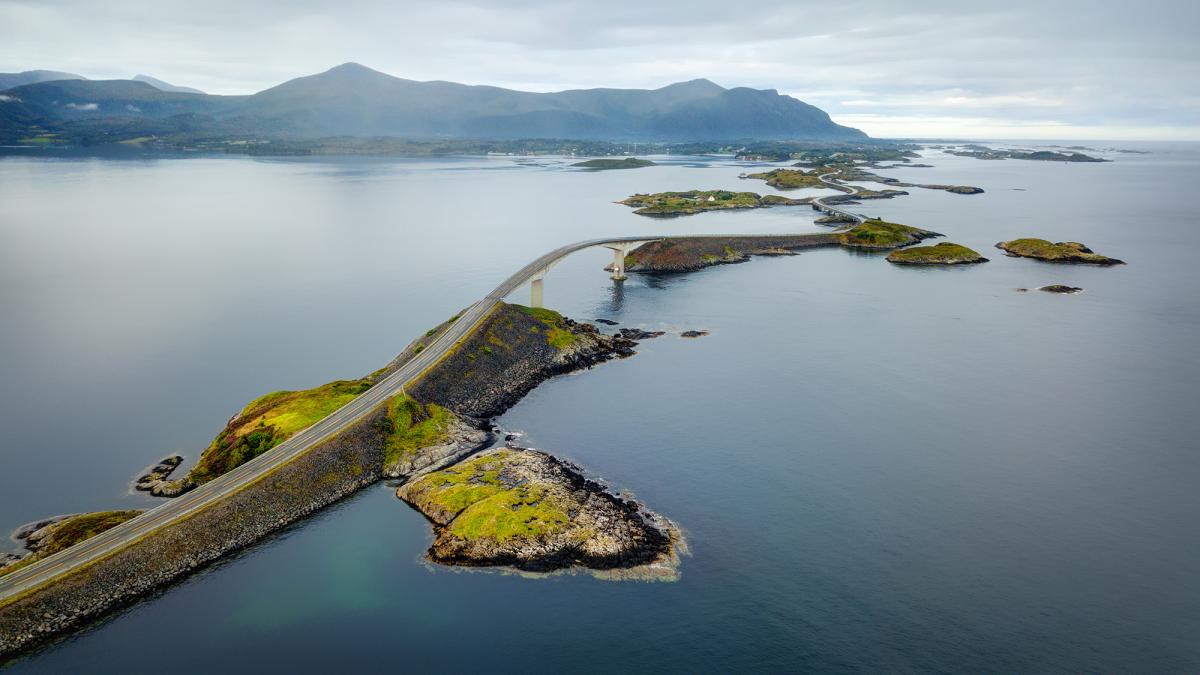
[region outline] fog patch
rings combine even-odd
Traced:
[[[141,113],[142,111],[140,108],[132,104],[126,104],[126,107],[129,111],[137,113]]]
[[[99,107],[99,103],[85,103],[81,104],[73,103],[69,103],[64,107],[82,111],[96,111]]]
[[[21,102],[21,99],[17,97],[3,94],[0,94],[0,102]]]

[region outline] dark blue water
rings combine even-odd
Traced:
[[[639,356],[545,383],[499,421],[529,444],[569,457],[681,524],[691,545],[678,583],[606,582],[582,574],[541,579],[427,567],[419,558],[431,539],[425,520],[380,485],[14,666],[18,672],[116,671],[157,654],[183,673],[231,669],[475,671],[779,671],[1194,672],[1200,668],[1200,459],[1197,455],[1200,391],[1200,279],[1192,258],[1199,242],[1190,189],[1200,175],[1196,146],[1159,146],[1100,165],[994,162],[930,155],[937,168],[881,171],[903,179],[980,185],[985,195],[963,196],[927,191],[862,207],[869,213],[940,231],[994,259],[965,269],[905,269],[871,256],[829,249],[665,278],[633,278],[615,289],[600,270],[607,252],[585,252],[555,268],[547,282],[547,303],[577,318],[610,317],[625,325],[713,331],[697,341],[668,336],[642,344]],[[54,162],[0,161],[0,258],[4,396],[0,511],[12,525],[47,513],[139,503],[124,494],[131,473],[172,449],[196,452],[242,402],[263,391],[369,372],[426,327],[475,298],[524,261],[560,243],[609,233],[811,231],[812,211],[787,208],[653,222],[610,202],[636,191],[720,187],[750,189],[732,161],[587,175],[509,160],[268,162],[245,160]],[[1078,240],[1130,264],[1110,269],[1054,266],[1003,257],[990,245],[1019,235]],[[1011,290],[1056,282],[1087,288],[1073,297]]]

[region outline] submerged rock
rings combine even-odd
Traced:
[[[594,322],[609,326],[614,326],[619,325],[619,322],[613,320],[601,318],[594,319]]]
[[[688,330],[680,333],[680,337],[687,338],[696,338],[709,335],[709,331],[705,330]]]
[[[632,328],[621,328],[618,332],[621,337],[630,340],[641,340],[657,338],[665,334],[665,331],[647,331],[642,329]]]
[[[618,570],[654,566],[660,572],[676,563],[675,547],[680,538],[677,529],[667,520],[642,508],[637,502],[608,493],[601,485],[584,477],[577,467],[543,452],[517,447],[493,449],[448,468],[424,476],[397,489],[397,496],[423,513],[434,524],[435,540],[428,552],[429,559],[441,564],[486,567],[510,567],[525,571],[544,572],[580,567],[596,570]]]
[[[1065,294],[1071,294],[1078,293],[1084,290],[1083,288],[1070,286],[1061,284],[1052,284],[1038,288],[1038,290],[1050,293]]]

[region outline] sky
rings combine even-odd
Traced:
[[[0,0],[0,73],[37,69],[63,70],[92,78],[127,78],[140,73],[214,93],[250,93],[351,60],[399,77],[493,85],[532,91],[598,87],[653,88],[702,76],[722,85],[774,89],[825,109],[837,122],[857,127],[876,137],[1022,139],[1200,140],[1200,0],[1091,0],[863,1],[747,3],[705,0],[504,1],[312,0],[156,0],[150,3],[127,0]]]

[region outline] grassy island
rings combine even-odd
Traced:
[[[667,192],[648,194],[635,194],[619,203],[636,208],[635,214],[658,217],[672,217],[719,210],[760,208],[777,205],[797,205],[810,203],[810,199],[791,199],[775,195],[762,196],[753,192],[737,192],[722,190],[692,190],[683,192]]]
[[[1030,238],[1023,238],[1004,242],[997,243],[996,247],[1015,257],[1027,257],[1055,263],[1090,264],[1106,266],[1124,264],[1121,260],[1097,254],[1083,244],[1076,242],[1064,242],[1052,243],[1044,239]]]
[[[428,554],[435,562],[474,566],[508,566],[531,571],[548,571],[576,566],[604,569],[625,568],[672,559],[677,533],[664,521],[655,522],[638,512],[638,506],[607,493],[600,485],[581,476],[574,467],[547,454],[522,448],[506,447],[484,453],[443,470],[431,473],[398,488],[397,495],[426,515],[435,524],[436,538]]]
[[[321,420],[371,387],[371,382],[365,379],[335,381],[312,389],[297,391],[280,391],[268,394],[254,400],[232,419],[204,452],[186,479],[197,484],[209,481],[274,447],[301,430]]]
[[[587,160],[570,165],[576,167],[594,170],[610,170],[629,169],[647,167],[656,165],[654,161],[630,157],[620,159],[602,158]]]
[[[833,189],[819,179],[821,169],[815,169],[810,172],[797,169],[785,169],[781,168],[767,172],[748,174],[745,178],[764,180],[771,187],[784,190],[806,188],[816,188]]]
[[[860,248],[879,249],[887,249],[903,247],[931,237],[942,235],[910,226],[873,219],[864,222],[840,234],[840,241],[844,246]]]
[[[967,247],[948,242],[942,242],[931,246],[920,246],[896,250],[888,254],[886,260],[891,263],[907,265],[948,265],[982,263],[989,261],[975,251]]]

